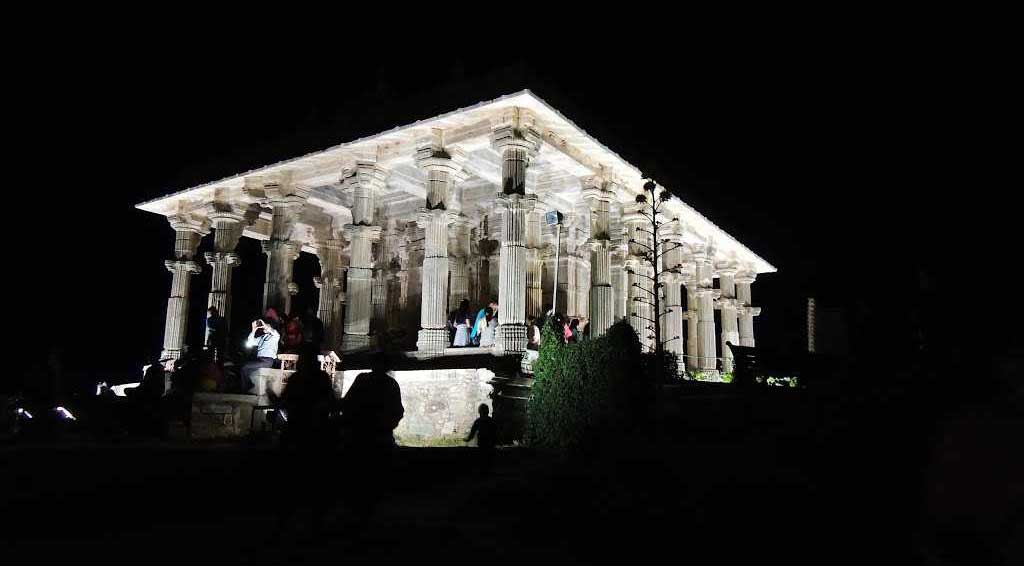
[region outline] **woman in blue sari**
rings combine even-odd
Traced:
[[[472,345],[479,346],[481,334],[486,324],[486,309],[482,307],[479,311],[473,323],[470,338]]]

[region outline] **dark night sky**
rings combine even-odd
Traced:
[[[754,300],[765,307],[757,328],[759,346],[797,352],[804,342],[804,299],[811,294],[844,311],[854,352],[879,351],[887,362],[906,365],[914,347],[915,328],[925,328],[933,347],[947,346],[948,309],[958,309],[954,285],[945,283],[945,275],[979,270],[968,285],[986,286],[986,254],[970,255],[982,238],[969,224],[977,208],[969,198],[948,196],[951,188],[965,189],[958,165],[933,152],[956,124],[938,94],[949,78],[938,70],[939,60],[893,58],[855,46],[809,48],[800,44],[737,49],[697,48],[667,41],[631,53],[578,51],[557,60],[536,49],[512,58],[497,53],[376,56],[345,66],[343,55],[300,59],[295,52],[258,53],[236,47],[231,54],[158,50],[147,54],[144,65],[125,55],[123,45],[81,48],[45,65],[24,64],[23,120],[27,201],[20,203],[20,220],[30,229],[14,247],[27,269],[8,293],[18,319],[29,321],[17,340],[19,347],[45,348],[51,338],[62,346],[66,366],[98,374],[124,370],[158,349],[170,277],[161,264],[171,253],[173,237],[163,218],[133,209],[134,203],[529,87],[599,140],[679,195],[780,270],[755,282]]]

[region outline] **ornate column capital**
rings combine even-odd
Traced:
[[[529,110],[517,107],[513,107],[505,110],[494,122],[491,137],[491,143],[493,148],[500,152],[506,149],[514,148],[524,150],[529,158],[535,157],[540,148],[541,137],[537,122],[536,116]]]
[[[443,209],[431,209],[425,207],[418,209],[416,220],[418,226],[425,228],[436,222],[442,222],[447,226],[454,223],[459,217],[458,213],[451,211],[447,211]]]
[[[757,273],[747,270],[739,270],[735,275],[734,279],[736,284],[751,284],[755,281]]]
[[[264,254],[271,255],[278,251],[287,256],[293,261],[299,257],[300,252],[300,248],[299,244],[288,240],[265,240],[261,242],[261,247]]]
[[[417,166],[427,171],[436,171],[448,173],[452,182],[460,182],[469,177],[464,168],[469,158],[462,149],[453,146],[445,147],[432,143],[419,146],[414,153],[414,160]]]
[[[343,190],[357,187],[364,187],[379,190],[383,189],[386,183],[387,174],[387,170],[376,162],[371,160],[357,160],[353,165],[343,168],[340,180]]]
[[[208,264],[223,264],[230,267],[241,265],[241,259],[236,252],[215,252],[205,252],[204,256]]]
[[[383,190],[386,184],[387,171],[376,162],[364,160],[359,160],[353,165],[343,170],[341,181],[342,189],[352,193],[352,223],[356,225],[370,225],[374,224],[375,199],[377,194]]]
[[[720,264],[715,268],[714,274],[719,277],[735,277],[739,271],[738,267],[732,264],[724,263],[726,264]]]
[[[192,274],[198,274],[202,272],[202,268],[197,262],[190,260],[165,260],[164,264],[167,270],[172,273],[179,272],[186,272]]]
[[[346,239],[352,241],[358,238],[364,238],[375,242],[380,236],[383,228],[379,226],[356,224],[346,224],[343,228]]]
[[[168,216],[167,219],[171,227],[177,232],[190,232],[202,236],[209,233],[209,222],[205,219],[197,215],[190,213],[179,214]]]
[[[748,315],[754,317],[761,315],[762,308],[760,307],[742,306],[737,309],[738,314],[743,315]]]
[[[537,204],[537,196],[533,194],[503,193],[498,193],[495,200],[496,204],[506,208],[512,208],[517,206],[522,210],[527,213],[531,212]]]

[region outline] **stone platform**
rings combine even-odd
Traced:
[[[395,432],[396,442],[406,446],[461,446],[478,414],[478,406],[485,403],[499,422],[502,438],[507,444],[519,438],[525,423],[525,404],[529,394],[528,386],[532,380],[496,376],[492,370],[485,368],[448,368],[444,369],[398,369],[392,372],[401,389],[405,415]],[[243,437],[264,428],[266,410],[274,397],[280,394],[292,372],[275,369],[263,369],[255,374],[256,385],[250,394],[197,393],[194,398],[192,412],[192,438],[199,439]],[[337,395],[343,396],[359,374],[367,369],[346,369],[335,373],[334,386]]]

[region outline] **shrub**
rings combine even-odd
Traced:
[[[647,411],[655,388],[641,353],[639,341],[633,329],[623,320],[611,327],[604,336],[574,344],[563,344],[549,326],[545,327],[539,356],[534,365],[535,378],[527,412],[527,442],[533,446],[567,452],[590,449],[609,432],[628,430],[639,423]]]

